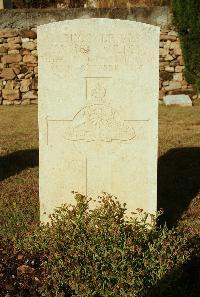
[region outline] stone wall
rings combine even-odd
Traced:
[[[131,20],[147,23],[158,26],[162,27],[166,27],[171,25],[172,20],[172,16],[170,11],[168,7],[153,7],[149,8],[141,7],[127,9],[125,8],[114,8],[110,9],[105,8],[101,9],[90,8],[62,9],[26,9],[0,10],[0,29],[4,29],[13,28],[13,29],[32,28],[46,23],[78,18],[80,19],[89,18],[107,18],[116,19]]]
[[[168,94],[172,95],[179,94],[185,94],[189,95],[192,101],[196,101],[194,100],[197,99],[197,96],[193,90],[192,85],[188,84],[184,77],[184,64],[180,45],[180,41],[178,37],[178,34],[173,27],[170,29],[161,29],[160,42],[160,88],[159,99],[162,100],[164,96]]]
[[[37,103],[38,68],[37,63],[37,36],[36,32],[32,30],[28,30],[12,31],[0,31],[0,104],[6,105],[19,104],[24,104]]]
[[[7,105],[30,104],[37,104],[38,65],[37,62],[37,39],[36,26],[44,23],[77,17],[82,18],[96,17],[98,12],[95,10],[95,16],[93,10],[71,10],[54,10],[50,14],[49,10],[41,11],[36,15],[36,10],[32,11],[6,11],[5,15],[0,13],[0,104]],[[122,10],[119,18],[124,19],[143,21],[161,26],[160,49],[160,101],[165,94],[188,94],[194,102],[197,96],[192,89],[192,86],[187,83],[184,78],[184,65],[178,35],[171,24],[171,20],[169,12],[166,8],[156,8],[158,9],[145,11],[144,9],[139,9],[130,11]],[[110,11],[104,9],[99,13],[98,17],[110,17],[114,18]],[[6,25],[2,21],[1,16],[6,16],[8,17]],[[28,22],[27,20],[27,13],[30,18]]]

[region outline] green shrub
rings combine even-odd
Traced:
[[[47,7],[51,5],[55,5],[57,1],[55,0],[13,0],[14,7],[19,8],[43,8]]]
[[[145,296],[149,289],[171,271],[186,261],[189,255],[185,248],[185,240],[176,234],[174,230],[170,231],[165,228],[156,228],[155,218],[151,216],[152,222],[151,229],[149,226],[148,219],[148,215],[139,210],[140,219],[136,216],[128,221],[125,216],[126,208],[120,204],[118,200],[105,194],[99,201],[99,206],[93,209],[89,209],[90,200],[80,194],[76,194],[76,205],[65,205],[57,209],[51,217],[50,223],[42,226],[32,234],[27,235],[19,244],[19,248],[28,253],[46,256],[46,261],[43,261],[44,277],[43,283],[41,289],[43,296],[84,296],[82,297],[91,296],[101,297],[114,296],[132,296]],[[177,273],[173,280],[174,282],[179,274]]]
[[[200,88],[200,1],[194,0],[173,0],[172,5],[174,20],[178,30],[180,38],[183,55],[185,67],[185,75],[186,79],[189,83],[193,84],[199,94]]]

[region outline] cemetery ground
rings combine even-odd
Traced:
[[[43,276],[38,259],[21,251],[17,251],[12,242],[19,241],[30,236],[39,219],[38,176],[38,141],[37,106],[26,106],[0,107],[0,128],[1,132],[0,141],[0,237],[0,296],[40,296],[38,289]],[[151,292],[141,295],[157,297],[161,296],[182,297],[191,296],[196,297],[200,294],[199,281],[200,274],[199,269],[200,263],[199,259],[200,215],[200,121],[199,117],[200,107],[196,106],[191,108],[185,107],[169,107],[159,106],[159,147],[158,170],[158,208],[164,208],[164,213],[160,218],[160,223],[166,220],[169,228],[175,226],[180,234],[187,237],[187,242],[192,251],[192,255],[181,268],[183,275],[176,286],[177,290],[173,289],[173,294],[163,289],[170,284],[171,277],[175,275],[177,271],[172,271],[158,282]],[[169,249],[169,253],[176,253],[174,249]],[[51,296],[74,296],[70,295],[48,295]]]

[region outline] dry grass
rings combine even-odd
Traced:
[[[1,107],[0,110],[0,190],[0,223],[2,227],[0,230],[0,237],[5,235],[11,237],[20,233],[20,231],[26,229],[25,226],[29,226],[33,223],[38,220],[39,205],[38,196],[38,138],[37,115],[37,108],[34,106],[25,106],[23,107]]]
[[[165,216],[162,217],[171,225],[179,224],[189,230],[190,236],[200,235],[200,197],[199,193],[200,189],[200,107],[186,108],[174,107],[168,108],[161,106],[159,114],[159,149],[158,172],[158,206],[165,208]],[[0,236],[19,236],[21,231],[28,228],[38,220],[39,203],[38,198],[38,141],[37,110],[37,106],[0,107],[0,131],[1,129],[0,142],[0,221],[1,227],[0,232]]]
[[[188,235],[192,237],[196,235],[200,235],[200,120],[199,116],[200,112],[200,107],[185,108],[183,107],[174,107],[168,108],[161,106],[159,114],[159,149],[158,172],[158,206],[165,209],[165,218],[170,226],[178,224],[187,229]]]

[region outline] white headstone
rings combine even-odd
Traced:
[[[173,105],[188,106],[192,106],[192,102],[189,96],[184,94],[180,94],[182,95],[168,95],[163,98],[164,103],[168,106],[169,105]]]
[[[157,145],[159,70],[159,28],[154,26],[136,22],[106,19],[90,19],[66,21],[39,26],[38,31],[39,73],[39,130],[40,152],[40,200],[41,220],[46,222],[48,214],[63,203],[74,203],[73,191],[95,198],[103,192],[117,196],[121,202],[125,202],[129,211],[141,208],[152,213],[156,211],[157,201]]]

